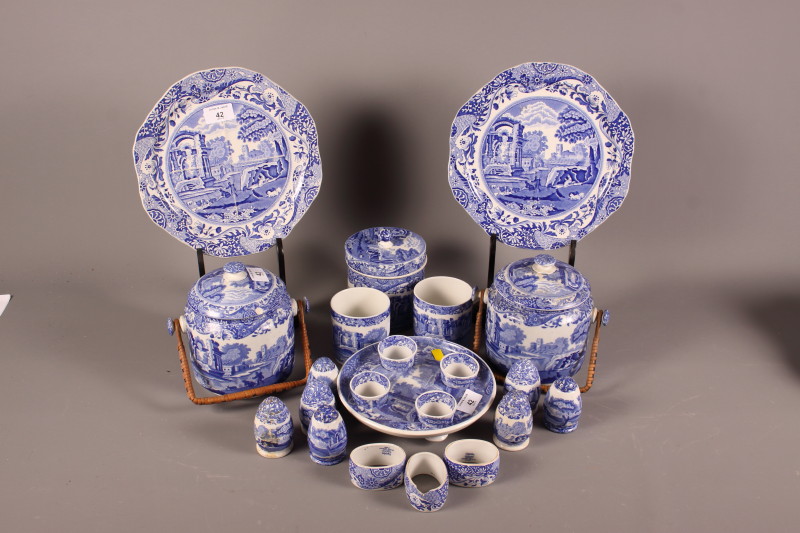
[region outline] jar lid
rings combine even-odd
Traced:
[[[590,294],[590,285],[586,279],[578,270],[566,263],[556,260],[552,255],[541,254],[534,257],[522,259],[509,264],[496,275],[493,286],[505,298],[518,305],[530,309],[559,311],[572,308],[583,302]]]
[[[255,267],[248,267],[240,262],[229,262],[223,267],[210,272],[199,279],[190,291],[186,307],[210,318],[226,320],[234,320],[245,319],[264,314],[275,316],[278,310],[287,307],[291,308],[291,302],[283,282],[269,271]],[[253,270],[252,276],[248,268]]]
[[[346,262],[349,267],[360,273],[372,276],[385,277],[399,276],[411,273],[424,267],[426,259],[426,243],[419,235],[406,229],[393,227],[375,227],[362,230],[350,236],[345,243]]]

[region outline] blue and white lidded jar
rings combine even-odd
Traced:
[[[529,443],[533,425],[532,411],[528,397],[524,392],[512,391],[505,394],[496,408],[493,430],[493,441],[500,448],[507,451],[518,451],[527,447]]]
[[[294,317],[297,313],[297,303],[289,297],[283,282],[271,272],[255,267],[246,267],[242,262],[229,262],[222,268],[214,270],[199,279],[189,293],[184,315],[179,320],[190,341],[193,375],[201,385],[212,392],[225,394],[285,381],[292,372],[294,361]]]
[[[427,260],[425,241],[417,234],[406,229],[393,227],[374,227],[357,232],[347,239],[345,245],[346,262],[348,267],[348,286],[353,287],[369,287],[377,289],[387,294],[391,301],[391,333],[402,333],[411,329],[413,325],[413,290],[415,285],[424,278],[424,271]]]
[[[507,373],[514,362],[521,359],[530,359],[536,365],[543,383],[548,384],[561,377],[574,375],[581,367],[584,358],[588,334],[595,312],[589,283],[575,268],[545,253],[534,257],[515,261],[497,273],[491,286],[487,292],[486,333],[487,356],[503,373]]]
[[[274,396],[269,396],[261,403],[256,413],[254,423],[254,433],[257,445],[257,451],[261,456],[269,458],[279,458],[285,456],[293,449],[293,423],[288,409],[282,401]]]
[[[341,416],[335,408],[327,405],[323,405],[317,409],[312,418],[308,431],[308,442],[310,458],[316,463],[327,466],[338,464],[346,458],[347,434],[345,425]]]
[[[582,402],[580,390],[576,382],[569,376],[555,381],[548,390],[543,405],[545,427],[551,431],[558,433],[568,433],[577,429],[580,415],[582,410]]]

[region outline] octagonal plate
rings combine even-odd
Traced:
[[[449,168],[449,182],[456,200],[487,233],[497,235],[500,241],[511,246],[534,249],[553,249],[584,237],[619,208],[628,191],[634,139],[629,120],[616,103],[592,77],[572,66],[554,63],[527,63],[502,72],[473,96],[457,113],[451,129]]]
[[[136,135],[133,154],[143,206],[153,221],[185,244],[215,256],[239,256],[259,252],[272,246],[277,238],[285,238],[318,194],[322,176],[315,124],[306,108],[282,88],[257,72],[237,67],[205,70],[192,74],[174,84],[157,103]]]

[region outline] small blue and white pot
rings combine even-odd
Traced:
[[[425,391],[417,397],[415,401],[415,407],[418,419],[423,424],[429,427],[436,428],[443,428],[452,425],[455,413],[457,403],[454,397],[450,394],[444,391],[437,390]]]
[[[575,374],[583,363],[589,330],[596,310],[593,305],[588,281],[573,267],[545,253],[513,262],[497,273],[486,297],[487,303],[485,332],[487,356],[503,373],[507,373],[515,361],[525,359],[533,361],[539,371],[542,383],[549,384],[559,378]]]
[[[446,465],[439,456],[429,452],[419,452],[408,459],[404,475],[404,480],[407,498],[415,509],[422,512],[433,512],[442,508],[446,501],[448,493],[448,474]],[[425,486],[417,486],[423,482],[417,476],[432,477],[438,484],[429,488]]]
[[[285,381],[293,370],[294,356],[294,317],[297,312],[297,303],[290,298],[282,281],[270,272],[254,267],[246,267],[242,262],[229,262],[224,267],[210,272],[199,279],[189,293],[184,315],[180,319],[181,328],[189,338],[191,350],[191,367],[194,377],[205,388],[220,395]]]
[[[299,412],[302,432],[307,433],[311,419],[318,408],[324,405],[333,407],[335,404],[335,398],[329,384],[317,378],[311,377],[308,380],[301,395]]]
[[[500,448],[507,451],[520,451],[528,446],[533,425],[532,411],[527,395],[518,391],[513,391],[505,394],[498,405],[495,414],[493,432],[493,441]]]
[[[362,411],[372,411],[383,406],[387,400],[391,385],[390,380],[384,375],[379,372],[373,371],[363,371],[353,376],[349,385],[351,392],[351,397],[354,404]]]
[[[414,367],[414,363],[417,350],[417,344],[412,338],[400,335],[391,335],[381,341],[378,345],[378,350],[381,366],[391,372],[402,373],[407,373]]]
[[[320,357],[315,360],[312,365],[309,373],[310,377],[320,380],[328,384],[331,388],[335,388],[338,375],[338,369],[332,360],[327,357]]]
[[[388,443],[371,443],[359,447],[350,452],[349,469],[351,482],[358,488],[366,490],[387,490],[396,488],[403,484],[403,477],[406,461],[406,452],[399,446]]]
[[[536,412],[541,392],[541,380],[539,372],[532,360],[528,359],[522,359],[514,362],[506,376],[504,384],[506,392],[515,391],[519,391],[524,393],[529,397],[533,412]]]
[[[444,460],[448,470],[450,484],[463,487],[480,487],[488,485],[494,482],[499,472],[500,460],[500,454],[498,448],[490,442],[478,439],[461,439],[451,443],[445,448]]]
[[[415,286],[413,303],[414,331],[416,335],[437,337],[466,346],[471,342],[473,335],[473,306],[475,299],[475,288],[460,279],[446,276],[437,276],[423,279]]]
[[[347,434],[346,428],[342,418],[336,409],[327,405],[323,405],[316,410],[309,425],[308,436],[309,453],[312,460],[319,464],[327,466],[338,464],[346,458]]]
[[[379,342],[390,334],[390,301],[387,295],[375,289],[366,287],[356,287],[342,290],[335,294],[330,301],[334,343],[334,354],[338,362],[342,364],[355,352],[369,345]]]
[[[582,409],[582,402],[580,390],[576,382],[570,377],[557,379],[548,390],[543,405],[545,427],[551,431],[558,433],[568,433],[577,429]]]
[[[447,387],[456,388],[460,388],[467,387],[477,377],[480,367],[478,362],[472,355],[462,352],[454,352],[445,355],[440,362],[440,373],[442,381]]]
[[[391,301],[391,333],[402,333],[410,330],[412,326],[412,303],[414,286],[424,278],[424,272],[427,259],[425,242],[419,235],[403,228],[387,227],[375,227],[360,231],[349,237],[345,244],[345,252],[348,269],[348,286],[353,287],[371,287],[386,293]]]
[[[261,402],[254,419],[254,432],[258,452],[261,456],[269,458],[279,458],[285,456],[293,449],[293,423],[288,409],[282,401],[273,395]]]

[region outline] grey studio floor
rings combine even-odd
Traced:
[[[798,66],[797,2],[784,1],[362,2],[54,1],[6,2],[0,22],[2,89],[0,143],[0,293],[14,296],[0,319],[0,365],[3,385],[0,412],[0,528],[4,531],[626,531],[797,531],[800,490],[800,349],[800,248],[798,244]],[[346,463],[326,468],[313,463],[299,431],[294,452],[279,461],[258,456],[251,428],[258,400],[197,407],[185,395],[175,344],[165,331],[166,317],[179,316],[198,271],[193,251],[154,224],[142,208],[131,153],[135,132],[169,85],[200,69],[237,65],[261,72],[306,104],[318,127],[323,174],[321,194],[284,242],[289,294],[312,301],[308,322],[313,356],[331,355],[330,297],[346,285],[343,241],[360,229],[381,225],[405,227],[422,235],[429,245],[427,275],[451,275],[485,287],[489,237],[454,200],[447,179],[450,125],[461,104],[499,72],[530,60],[569,63],[593,75],[625,110],[637,135],[630,190],[622,208],[578,244],[576,267],[590,280],[597,305],[612,311],[612,322],[602,332],[595,384],[586,395],[579,430],[565,436],[548,432],[537,414],[530,447],[519,453],[503,452],[497,483],[481,489],[453,489],[441,512],[415,513],[401,489],[373,494],[350,485]],[[388,439],[412,453],[425,450],[441,454],[448,441],[461,437],[491,438],[492,410],[471,427],[441,443],[389,437],[346,418],[351,446]],[[497,268],[537,252],[498,245]],[[277,272],[276,254],[271,249],[244,261]],[[300,389],[280,394],[296,418]],[[207,268],[221,267],[225,259],[207,258]]]

